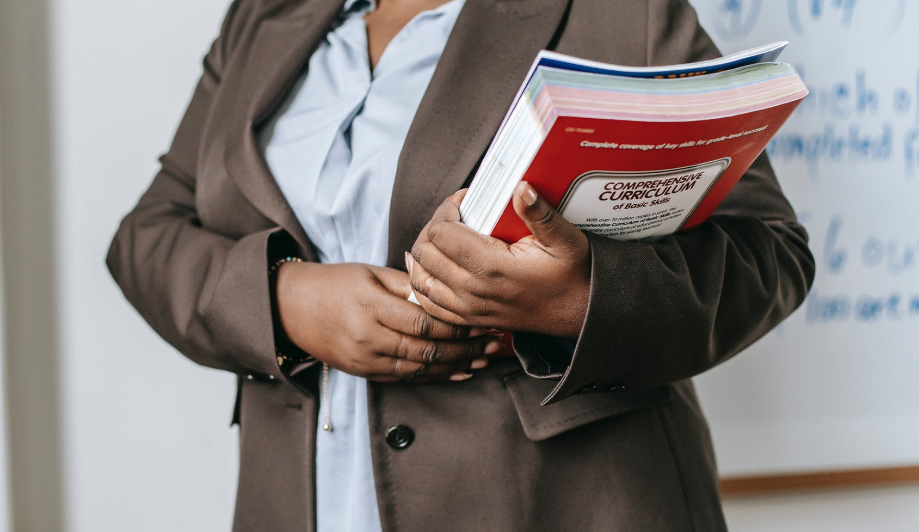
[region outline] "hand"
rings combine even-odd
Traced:
[[[513,203],[516,212],[533,234],[512,245],[475,232],[460,221],[459,206],[466,192],[462,190],[447,198],[424,229],[406,258],[413,290],[422,306],[429,314],[447,323],[543,334],[560,337],[577,338],[585,317],[590,287],[590,247],[586,235],[562,217],[525,181],[514,190]]]
[[[276,288],[276,300],[281,324],[289,339],[301,349],[336,369],[372,380],[387,382],[410,380],[422,382],[448,379],[465,380],[471,377],[467,370],[484,368],[489,361],[485,357],[498,351],[501,346],[499,339],[485,331],[445,323],[430,316],[419,306],[406,300],[410,292],[407,274],[397,270],[360,264],[341,264],[333,265],[288,262],[279,267]]]

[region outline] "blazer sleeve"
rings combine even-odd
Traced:
[[[531,335],[514,335],[515,347],[526,371],[535,378],[561,379],[542,404],[553,403],[576,394],[648,388],[693,377],[730,358],[767,333],[802,303],[813,281],[816,266],[808,247],[808,237],[780,188],[766,155],[760,156],[706,223],[696,228],[653,241],[617,241],[588,233],[592,264],[588,311],[568,365],[558,365],[559,356],[549,343],[534,340]],[[694,11],[685,0],[653,0],[648,2],[648,64],[674,64],[718,57],[719,51],[698,23]],[[556,359],[555,366],[545,360]]]
[[[196,171],[199,147],[209,111],[231,48],[245,22],[245,7],[237,0],[230,7],[218,36],[203,61],[203,73],[169,150],[160,159],[161,169],[132,211],[123,219],[110,247],[106,261],[109,270],[129,301],[158,334],[190,359],[205,366],[269,378],[281,378],[276,356],[268,274],[269,242],[274,250],[283,249],[290,237],[280,229],[270,229],[235,239],[213,232],[202,226],[196,208]]]

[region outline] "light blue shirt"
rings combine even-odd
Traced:
[[[388,253],[389,209],[398,158],[410,125],[465,0],[456,0],[417,15],[393,38],[371,74],[364,15],[375,9],[375,1],[347,0],[338,22],[309,60],[308,75],[302,75],[279,110],[261,132],[261,140],[268,165],[323,263],[357,262],[385,266]],[[371,459],[366,380],[333,370],[329,372],[330,406],[332,424],[334,431],[317,430],[316,463],[317,523],[319,532],[376,532],[381,530]]]

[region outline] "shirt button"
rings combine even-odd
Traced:
[[[414,441],[414,432],[410,427],[403,425],[396,425],[387,429],[386,436],[387,443],[392,449],[401,450],[407,448]]]

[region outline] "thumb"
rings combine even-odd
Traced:
[[[513,201],[515,211],[528,228],[539,243],[548,248],[570,249],[575,247],[585,237],[578,228],[566,220],[544,199],[540,196],[530,184],[525,181],[521,181],[514,190]]]

